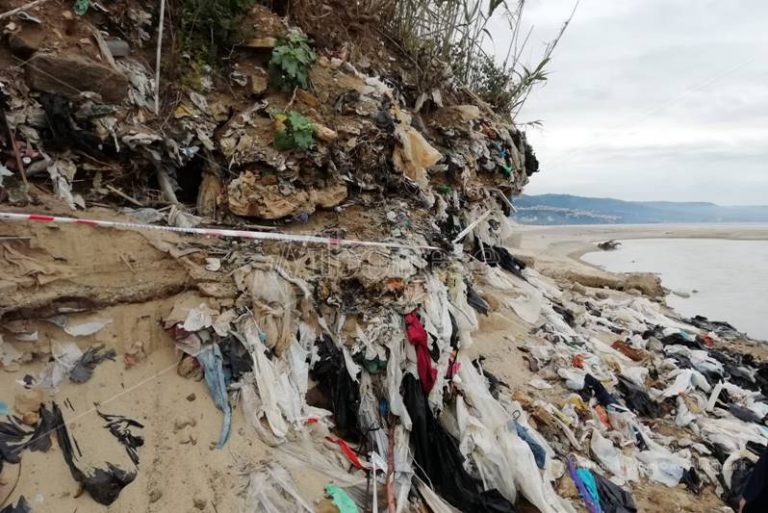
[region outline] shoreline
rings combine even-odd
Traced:
[[[752,225],[739,224],[729,225],[707,225],[669,224],[647,225],[515,225],[517,232],[515,236],[521,249],[533,250],[553,256],[565,257],[595,269],[601,269],[582,260],[584,254],[601,251],[595,244],[606,240],[671,239],[707,239],[755,241],[768,240],[768,224]]]

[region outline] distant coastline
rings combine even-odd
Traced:
[[[518,223],[536,225],[613,225],[636,224],[701,223],[768,223],[768,206],[723,206],[712,203],[700,202],[627,201],[608,198],[595,198],[558,194],[545,194],[543,195],[524,195],[513,200],[517,208],[514,218]]]

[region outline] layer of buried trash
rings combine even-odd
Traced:
[[[124,200],[120,213],[145,222],[185,226],[218,222],[241,225],[245,216],[290,231],[292,223],[313,223],[324,211],[333,217],[325,233],[362,233],[367,238],[441,247],[444,251],[339,249],[300,248],[287,259],[283,247],[213,243],[192,250],[205,256],[206,279],[233,294],[192,307],[180,303],[162,321],[180,356],[178,375],[204,381],[210,393],[210,414],[222,416],[213,450],[226,450],[234,432],[233,408],[242,409],[250,437],[273,449],[271,461],[242,468],[244,509],[259,511],[470,511],[513,512],[524,499],[542,513],[636,511],[636,486],[649,480],[674,488],[681,483],[696,494],[706,487],[734,506],[750,467],[765,447],[767,364],[727,348],[726,342],[745,338],[730,326],[700,318],[683,321],[647,298],[563,289],[505,249],[511,194],[518,194],[538,165],[524,134],[466,94],[414,96],[401,76],[356,67],[341,55],[320,53],[307,71],[315,90],[281,91],[263,81],[277,42],[307,39],[259,7],[254,43],[232,53],[233,73],[223,78],[204,65],[193,87],[180,92],[172,110],[155,113],[156,83],[138,50],[147,40],[151,14],[136,8],[117,18],[95,14],[75,19],[45,7],[47,34],[38,44],[21,44],[41,29],[28,19],[14,20],[12,50],[26,68],[2,69],[3,145],[0,166],[0,203],[18,206],[47,200],[46,184],[71,210]],[[71,323],[72,306],[61,300],[57,316],[44,318],[57,331],[48,353],[26,350],[38,337],[21,305],[2,303],[0,364],[18,377],[14,391],[3,390],[0,456],[5,471],[32,451],[63,459],[75,484],[98,504],[114,505],[139,476],[144,432],[152,429],[138,411],[78,410],[56,390],[68,381],[84,388],[101,369],[123,362],[127,370],[145,364],[152,352],[122,353],[76,341],[104,329],[109,320]],[[528,392],[510,387],[469,354],[482,317],[493,312],[513,314],[535,328],[520,344],[535,376]],[[0,263],[13,291],[50,291],[45,269],[37,268],[31,236],[0,240]],[[97,414],[121,450],[96,464],[78,435],[77,417]],[[286,466],[296,460],[328,480],[322,506],[303,496]],[[12,496],[3,512],[31,510],[35,498]],[[118,33],[135,34],[128,51],[110,35]],[[58,33],[71,44],[62,52]]]
[[[329,478],[328,500],[340,512],[385,508],[408,512],[421,502],[433,511],[514,511],[521,497],[543,512],[577,511],[578,497],[558,494],[565,480],[572,480],[589,511],[636,511],[632,488],[647,479],[672,487],[682,483],[695,495],[706,485],[733,506],[745,484],[745,476],[766,445],[768,366],[721,343],[746,338],[729,325],[696,318],[686,321],[675,318],[662,306],[643,297],[607,296],[603,291],[566,292],[493,242],[492,225],[479,223],[469,236],[484,241],[485,252],[463,262],[459,255],[447,267],[426,263],[416,252],[398,251],[402,267],[355,262],[337,255],[360,288],[358,296],[345,296],[344,285],[305,266],[276,265],[267,255],[236,255],[222,262],[223,272],[232,276],[240,295],[232,308],[178,305],[165,319],[165,327],[183,356],[178,365],[180,375],[203,378],[210,392],[211,410],[218,409],[222,418],[216,448],[226,448],[232,429],[232,409],[240,406],[254,436],[275,449],[278,457],[301,461]],[[17,465],[25,451],[49,451],[54,436],[74,480],[99,504],[112,504],[138,473],[143,423],[99,410],[105,428],[124,446],[130,464],[85,467],[78,463],[86,450],[66,423],[61,406],[38,399],[25,416],[10,414],[0,426],[2,464]],[[490,309],[487,299],[507,301],[510,309],[536,327],[522,348],[538,378],[529,382],[532,388],[564,387],[573,393],[537,399],[509,387],[466,354],[481,317]],[[53,391],[67,379],[86,387],[89,376],[114,354],[97,346],[83,351],[74,343],[55,345],[50,363],[37,375],[25,374],[17,383],[31,394],[42,389]],[[276,462],[248,470],[248,502],[259,511],[313,511],[291,482],[290,473]],[[60,315],[49,322],[66,333],[93,333],[107,322],[67,323]],[[11,367],[26,358],[18,342],[0,344],[3,365]],[[23,339],[32,337],[24,321],[7,324],[6,330]],[[681,428],[686,436],[663,436],[658,429],[661,424]],[[396,279],[403,287],[386,292]]]

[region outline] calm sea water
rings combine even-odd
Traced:
[[[659,274],[665,288],[691,295],[687,298],[678,296],[673,293],[668,296],[667,303],[680,313],[689,316],[700,314],[714,320],[726,321],[757,339],[768,340],[768,241],[737,241],[717,239],[645,239],[622,241],[622,245],[617,251],[599,251],[584,255],[583,260],[613,272],[651,272]]]

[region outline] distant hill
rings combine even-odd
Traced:
[[[556,194],[524,195],[513,201],[518,210],[515,219],[519,222],[525,224],[554,225],[567,224],[638,224],[661,223],[713,223],[768,222],[768,206],[721,206],[713,203],[699,202],[636,202],[605,198],[594,198]]]

